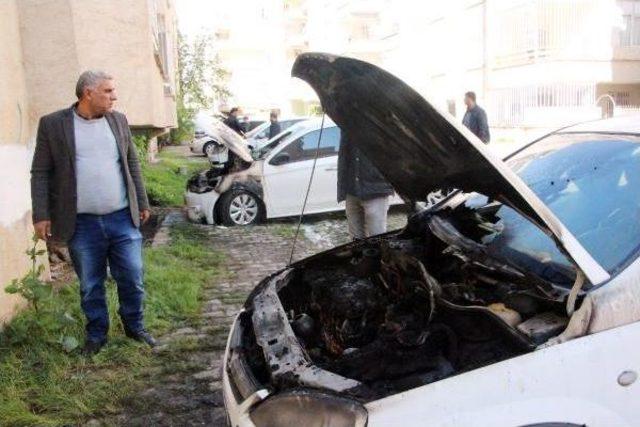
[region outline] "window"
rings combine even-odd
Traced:
[[[640,138],[624,135],[572,134],[551,136],[535,144],[508,161],[510,165],[523,180],[553,212],[601,266],[611,274],[616,274],[638,255],[640,242]],[[534,226],[509,209],[503,207],[498,215],[504,222],[506,232],[494,240],[492,246],[540,260],[547,274],[562,265],[566,270],[569,266],[551,242]]]
[[[318,139],[320,135],[320,130],[316,130],[308,133],[292,142],[285,148],[281,152],[290,155],[289,163],[297,162],[301,161],[314,159],[318,145]],[[340,129],[336,126],[325,128],[322,132],[322,137],[318,152],[318,158],[331,156],[338,154],[340,142]]]
[[[640,46],[640,1],[634,0],[626,0],[621,2],[621,4],[623,11],[623,26],[620,32],[620,46],[626,47],[633,46]]]

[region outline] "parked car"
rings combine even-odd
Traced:
[[[229,162],[223,157],[220,161],[214,160],[212,168],[196,175],[189,180],[185,197],[189,219],[196,222],[205,222],[209,224],[248,225],[267,219],[300,215],[311,173],[321,130],[321,119],[311,119],[292,126],[269,141],[261,149],[256,151],[254,162],[247,147],[240,144],[241,139],[229,133],[226,139],[230,144],[232,139],[236,141],[238,163]],[[344,210],[344,203],[337,203],[337,158],[340,141],[340,129],[328,118],[324,123],[317,162],[305,212],[311,214]],[[399,197],[393,197],[390,204],[403,203]]]
[[[239,122],[241,126],[244,130],[245,134],[253,130],[257,127],[264,125],[266,123],[265,120],[261,119],[253,119],[245,120],[245,118],[240,116],[239,121]]]
[[[217,120],[213,120],[205,124],[201,123],[196,129],[194,133],[194,137],[189,146],[191,152],[195,154],[202,154],[209,157],[216,155],[226,154],[226,145],[221,135],[232,131],[228,126],[221,121]]]
[[[600,426],[635,426],[640,418],[638,373],[640,369],[640,188],[640,117],[586,123],[556,131],[517,151],[503,161],[459,123],[442,114],[399,79],[366,62],[320,54],[303,54],[294,62],[293,75],[307,81],[317,93],[327,113],[380,170],[403,197],[424,201],[433,190],[458,188],[434,206],[412,216],[404,229],[347,244],[292,264],[261,281],[248,298],[231,329],[223,362],[222,379],[225,405],[232,426]]]
[[[245,135],[249,147],[253,150],[257,150],[266,144],[269,139],[270,121],[267,121],[254,129]],[[296,117],[294,118],[285,118],[279,121],[281,131],[284,131],[294,124],[307,120],[308,120],[308,117]]]

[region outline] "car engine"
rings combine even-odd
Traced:
[[[254,314],[252,327],[258,339],[250,352],[253,366],[278,389],[301,385],[327,388],[346,393],[365,401],[386,396],[530,352],[550,338],[562,332],[568,321],[563,302],[568,294],[483,253],[481,244],[461,235],[439,216],[434,215],[417,225],[409,226],[399,233],[353,243],[296,264],[274,285],[281,308],[279,322],[288,324],[297,341],[292,345],[292,337],[273,332],[277,313],[266,306],[276,299],[260,299],[260,289],[256,290],[255,300],[247,308]],[[317,369],[312,376],[300,366],[312,366]]]
[[[187,190],[191,192],[200,194],[212,191],[219,185],[224,177],[230,174],[247,169],[252,164],[242,160],[230,150],[220,144],[220,150],[224,150],[224,156],[213,156],[209,158],[211,166],[208,170],[202,171],[195,174],[187,180]]]

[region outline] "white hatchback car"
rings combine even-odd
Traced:
[[[199,173],[188,181],[185,198],[189,220],[196,222],[216,223],[228,225],[250,225],[265,219],[293,216],[300,214],[311,175],[321,130],[322,120],[315,118],[293,125],[266,143],[263,148],[253,153],[257,160],[253,160],[246,144],[241,138],[227,132],[221,138],[235,155],[230,156],[212,157],[213,166],[210,170]],[[340,141],[340,130],[328,117],[324,123],[313,180],[304,214],[315,214],[343,210],[344,203],[337,203],[337,158]],[[390,204],[399,204],[403,201],[396,195],[390,199]]]
[[[470,132],[441,113],[400,80],[373,65],[352,59],[320,54],[302,54],[297,59],[292,72],[314,87],[327,113],[380,170],[402,196],[418,202],[437,189],[460,188],[429,209],[412,216],[404,229],[344,245],[295,263],[261,281],[248,298],[231,329],[222,370],[224,399],[231,426],[430,426],[467,427],[638,426],[640,418],[640,226],[640,122],[637,117],[589,123],[559,130],[517,151],[503,162]]]

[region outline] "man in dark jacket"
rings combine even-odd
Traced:
[[[272,111],[270,114],[270,121],[269,136],[268,138],[270,139],[277,135],[281,132],[281,127],[278,121],[277,111]]]
[[[31,188],[34,229],[40,239],[67,242],[80,285],[81,303],[86,319],[86,339],[83,353],[89,355],[97,353],[106,343],[109,323],[104,283],[107,275],[107,263],[117,284],[120,308],[119,313],[127,336],[154,347],[156,341],[143,327],[143,297],[142,236],[138,228],[150,217],[148,201],[139,164],[126,117],[112,108],[117,97],[113,78],[102,71],[86,71],[79,77],[76,87],[78,102],[69,108],[45,116],[40,119],[31,172]]]
[[[393,189],[371,162],[352,144],[342,135],[338,159],[338,202],[345,201],[349,233],[353,239],[359,239],[379,234],[386,232],[387,222],[387,213],[389,205],[389,196],[393,194]]]
[[[463,125],[470,129],[480,140],[486,144],[488,144],[490,140],[490,136],[487,118],[487,116],[484,110],[476,104],[476,94],[470,91],[465,94],[464,102],[467,107],[467,110],[463,118]]]
[[[239,108],[233,107],[230,111],[228,116],[223,123],[226,125],[237,133],[242,136],[244,135],[244,131],[237,117],[239,113]]]

